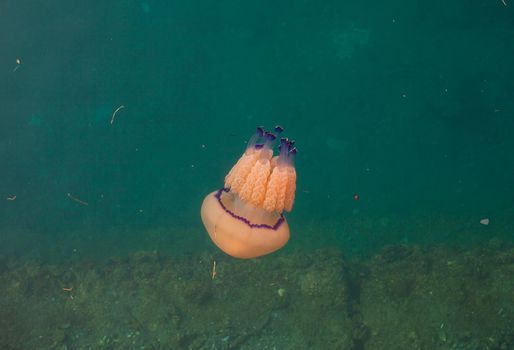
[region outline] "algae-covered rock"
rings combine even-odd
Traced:
[[[371,336],[365,343],[369,349],[390,348],[401,349],[478,348],[497,348],[490,342],[493,338],[495,344],[503,343],[512,345],[509,335],[512,331],[510,320],[514,315],[514,307],[507,306],[507,290],[514,288],[514,280],[507,278],[508,267],[499,268],[497,262],[497,254],[483,249],[461,252],[440,248],[424,251],[418,248],[401,246],[403,247],[388,247],[366,264],[369,272],[361,281],[359,310],[362,318],[370,328]]]
[[[308,253],[285,253],[252,260],[235,260],[219,253],[171,257],[152,251],[137,252],[127,257],[113,257],[104,262],[71,261],[56,265],[19,261],[11,264],[0,276],[0,348],[113,349],[359,349],[514,349],[512,289],[514,268],[513,249],[504,244],[495,244],[480,249],[460,251],[443,248],[423,249],[411,246],[388,246],[370,259],[348,262],[338,250],[321,250]]]

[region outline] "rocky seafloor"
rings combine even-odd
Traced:
[[[347,260],[340,251],[327,249],[310,252],[289,252],[246,261],[233,259],[220,253],[207,253],[176,257],[153,251],[139,251],[127,257],[113,257],[105,261],[70,261],[56,264],[0,258],[0,349],[356,349],[514,349],[514,247],[498,241],[492,241],[484,247],[461,250],[444,247],[423,249],[415,246],[397,245],[384,247],[381,252],[366,260]],[[216,275],[211,274],[216,260]]]

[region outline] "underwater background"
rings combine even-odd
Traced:
[[[0,307],[0,344],[4,348],[86,348],[299,349],[514,348],[512,293],[514,222],[514,3],[508,0],[359,2],[355,1],[102,1],[0,1],[0,275],[3,280]],[[225,257],[211,242],[198,215],[203,197],[223,185],[224,176],[240,156],[257,125],[271,129],[278,123],[296,143],[297,194],[294,210],[287,216],[292,236],[285,249],[251,263]],[[393,338],[362,306],[371,277],[388,275],[373,268],[391,261],[398,264],[388,270],[391,276],[412,276],[389,289],[399,299],[390,303],[380,294],[374,299],[395,309],[422,285],[416,273],[432,274],[434,285],[456,283],[446,296],[501,283],[483,295],[502,304],[491,306],[481,297],[458,299],[452,312],[465,318],[475,306],[486,304],[492,318],[483,317],[442,335],[439,322],[432,335],[397,331],[408,323],[405,315],[393,315],[385,324],[397,324],[395,345],[386,342]],[[181,282],[175,291],[181,322],[172,316],[154,322],[165,329],[158,338],[150,320],[157,311],[116,313],[108,305],[77,307],[62,288],[75,288],[89,276],[89,291],[112,296],[108,281],[117,280],[103,269],[123,270],[119,284],[136,280],[171,285],[186,269],[192,283]],[[216,314],[238,313],[224,302],[222,263],[215,280],[210,271],[213,259],[227,265],[225,284],[237,291],[242,303],[258,300],[267,316],[258,326],[229,322],[231,332],[206,331],[212,321],[193,323],[188,310],[217,307]],[[147,299],[163,306],[163,301],[138,284],[125,285],[127,306]],[[490,271],[487,284],[474,274],[435,269],[442,260]],[[294,320],[318,312],[329,325],[319,326],[331,336],[308,335],[304,330],[317,328]],[[145,262],[153,272],[177,266],[177,273],[157,282],[155,275],[124,273]],[[117,332],[127,334],[116,315],[132,322],[140,340],[130,343],[115,341]],[[251,287],[256,280],[265,285],[271,272],[299,283],[277,282],[271,295]],[[94,325],[70,316],[62,327],[59,316],[85,312],[106,317]],[[269,334],[277,316],[292,328]],[[479,336],[474,329],[486,320],[495,326]],[[40,300],[62,300],[59,312]],[[300,328],[295,342],[279,337]],[[344,311],[330,319],[325,312],[340,308]],[[405,311],[410,317],[421,312],[413,305]],[[63,275],[72,265],[78,273],[71,278]],[[320,281],[302,280],[303,276],[326,276]],[[45,343],[30,327],[49,337]],[[419,320],[420,329],[430,330],[425,320]],[[503,256],[504,271],[495,257]],[[94,278],[87,271],[102,269]],[[448,314],[450,307],[441,307],[441,314]],[[429,300],[424,305],[443,305]]]

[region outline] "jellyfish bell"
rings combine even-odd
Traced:
[[[285,138],[280,138],[279,155],[273,158],[273,148],[277,138],[273,133],[265,131],[262,127],[258,127],[255,134],[250,140],[244,153],[225,178],[225,183],[224,187],[207,195],[204,200],[201,209],[201,218],[208,233],[213,242],[223,251],[232,257],[247,259],[265,255],[273,252],[281,248],[288,242],[290,235],[289,227],[283,212],[292,210],[296,188],[296,173],[294,165],[294,159],[297,152],[293,142]],[[275,131],[280,134],[284,130],[280,127],[276,127]]]
[[[227,189],[223,188],[208,195],[204,200],[201,211],[202,220],[211,239],[222,251],[236,258],[248,259],[272,253],[285,245],[289,239],[290,234],[287,222],[282,215],[271,215],[264,212],[260,209],[241,202],[236,196]]]

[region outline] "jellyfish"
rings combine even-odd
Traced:
[[[289,241],[290,233],[289,226],[283,212],[292,210],[295,197],[296,185],[296,173],[294,165],[294,161],[297,151],[293,141],[286,138],[280,138],[279,151],[278,156],[273,157],[273,148],[278,139],[275,134],[259,127],[248,143],[245,152],[225,177],[224,187],[207,195],[202,203],[201,216],[204,225],[212,241],[223,251],[229,255],[237,258],[248,259],[269,254],[283,247]],[[280,135],[284,129],[277,125],[275,132]]]

